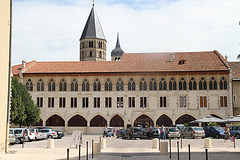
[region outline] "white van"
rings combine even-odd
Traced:
[[[16,143],[21,143],[24,137],[24,141],[31,141],[36,140],[36,136],[35,135],[30,129],[22,128],[10,128],[9,130],[13,132],[15,136],[16,140]]]

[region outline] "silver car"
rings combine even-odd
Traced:
[[[45,129],[40,129],[41,134],[42,133],[46,133],[48,139],[49,138],[57,138],[58,136],[56,131],[50,128],[43,128]]]
[[[39,130],[41,129],[31,129],[31,130],[36,136],[37,141],[38,140],[47,139],[47,134],[45,133],[43,133]]]
[[[174,127],[171,127],[167,129],[167,138],[180,138],[181,134],[180,130],[178,128]]]
[[[182,133],[182,137],[184,138],[185,137],[189,137],[193,139],[197,137],[204,138],[205,136],[205,130],[204,132],[203,128],[199,127],[187,127]]]
[[[11,144],[15,144],[16,143],[16,139],[14,134],[12,130],[9,130],[9,143]]]

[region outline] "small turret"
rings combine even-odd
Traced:
[[[117,40],[115,49],[112,50],[111,55],[111,60],[114,61],[121,61],[122,57],[122,56],[124,52],[121,48],[119,38],[119,32],[117,35]]]

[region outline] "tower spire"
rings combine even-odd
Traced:
[[[92,4],[94,7],[94,0],[93,0],[93,4]]]
[[[120,44],[119,35],[119,31],[117,34],[117,40],[115,49],[112,50],[111,55],[112,59],[111,57],[112,61],[120,61],[124,52],[121,48]]]

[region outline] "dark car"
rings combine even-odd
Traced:
[[[150,139],[155,138],[160,138],[160,130],[157,128],[145,128],[142,133],[142,138],[146,138]]]
[[[125,132],[128,130],[126,129],[119,129],[117,133],[116,132],[116,137],[119,138],[124,138]]]
[[[125,133],[124,139],[129,139],[136,138],[134,139],[138,138],[142,138],[141,129],[141,127],[130,127],[130,129],[129,127]]]
[[[240,126],[230,126],[229,129],[230,135],[235,137],[239,139],[240,137]]]
[[[225,136],[224,132],[226,131],[221,127],[217,126],[206,126],[202,129],[204,129],[206,137],[209,137],[218,138],[216,139],[220,138],[224,138]]]
[[[64,137],[64,132],[60,131],[56,131],[57,133],[57,138],[60,139],[63,137]]]

